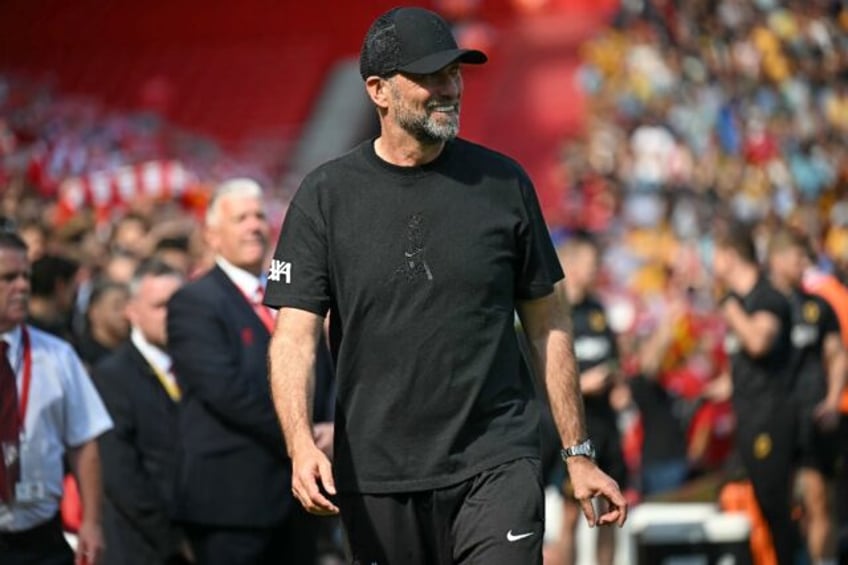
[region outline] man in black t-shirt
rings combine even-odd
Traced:
[[[799,474],[807,524],[807,546],[813,563],[835,563],[837,558],[836,537],[831,516],[833,509],[828,502],[832,486],[827,483],[835,477],[840,450],[838,434],[840,397],[845,383],[846,369],[846,357],[841,338],[839,322],[831,306],[821,297],[805,293],[801,287],[806,261],[806,242],[803,236],[789,230],[781,230],[771,238],[769,250],[769,266],[771,282],[791,301],[793,321],[792,338],[795,372],[791,391],[798,404],[798,436]]]
[[[789,396],[792,374],[791,311],[788,301],[760,274],[754,245],[749,231],[742,226],[735,226],[716,235],[713,265],[715,276],[728,292],[721,305],[721,311],[729,327],[726,348],[731,360],[732,401],[737,420],[736,449],[752,483],[757,501],[771,532],[779,565],[793,564],[798,538],[791,517],[791,482],[793,475],[793,454],[795,443],[795,407]]]
[[[459,63],[484,63],[482,52],[459,49],[445,21],[422,8],[398,8],[381,15],[368,30],[361,54],[361,75],[381,121],[381,135],[306,176],[288,210],[268,276],[266,304],[280,309],[269,355],[272,391],[293,466],[293,493],[307,510],[320,514],[341,513],[355,564],[541,563],[543,516],[537,399],[519,350],[513,324],[516,308],[527,333],[538,374],[544,380],[578,498],[591,524],[596,522],[590,498],[601,495],[613,504],[597,524],[624,523],[627,505],[615,483],[595,466],[586,439],[561,271],[528,176],[512,159],[456,137],[462,84]],[[307,399],[312,380],[314,351],[329,311],[331,347],[336,360],[337,394],[333,464],[314,444],[310,431]]]
[[[568,298],[571,305],[574,347],[585,411],[587,430],[594,443],[599,466],[622,486],[627,481],[627,470],[622,451],[616,413],[610,403],[610,393],[618,374],[618,358],[616,338],[609,325],[604,307],[592,292],[597,282],[600,254],[597,244],[586,234],[576,234],[563,244],[559,252],[561,263],[568,271],[566,282]],[[579,506],[572,496],[570,480],[566,479],[564,486],[563,526],[558,545],[551,553],[562,556],[562,562],[566,564],[576,563],[576,530],[579,514]],[[613,530],[607,528],[599,530],[597,538],[596,561],[599,565],[611,565],[614,559],[615,539]]]

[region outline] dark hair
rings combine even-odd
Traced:
[[[128,288],[131,295],[136,295],[142,280],[146,277],[156,277],[171,276],[183,279],[184,275],[181,271],[173,267],[168,263],[156,258],[152,258],[144,261],[137,267],[129,284]]]
[[[26,253],[28,249],[26,243],[15,231],[9,231],[0,229],[0,249],[14,250]]]
[[[716,247],[734,251],[740,258],[747,263],[755,265],[758,264],[758,260],[756,248],[751,233],[750,227],[742,224],[733,224],[725,228],[716,231],[715,240]]]
[[[146,276],[176,276],[181,277],[184,275],[177,269],[176,269],[167,263],[158,259],[147,259],[140,264],[134,273],[133,279],[140,279]]]
[[[566,253],[572,253],[578,248],[583,247],[587,247],[597,254],[600,254],[601,250],[600,244],[594,236],[588,232],[582,230],[578,230],[566,238],[559,248]]]
[[[14,219],[4,215],[0,215],[0,231],[5,232],[16,232],[18,227],[17,223]]]
[[[189,252],[189,241],[187,236],[175,236],[173,237],[166,237],[159,240],[155,245],[154,252],[169,250],[173,250],[185,252]]]
[[[799,249],[808,256],[812,248],[807,237],[799,231],[791,228],[781,228],[770,237],[769,244],[769,255],[781,251],[794,247]]]
[[[79,268],[78,263],[64,256],[50,255],[45,255],[36,260],[32,263],[31,294],[36,297],[52,297],[58,289],[59,282],[69,282],[74,278]]]
[[[92,308],[110,292],[115,291],[122,292],[129,295],[129,289],[125,284],[104,278],[100,278],[94,282],[88,304],[88,311]]]

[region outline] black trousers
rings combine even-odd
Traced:
[[[793,565],[800,545],[800,535],[791,517],[792,497],[792,483],[795,471],[797,432],[796,420],[797,410],[791,402],[773,401],[764,403],[755,410],[742,411],[738,409],[737,449],[752,484],[757,502],[770,529],[779,565]]]
[[[400,494],[342,494],[338,497],[342,519],[347,535],[353,565],[431,565],[475,564],[498,565],[541,565],[544,530],[544,501],[540,461],[524,457],[488,470],[464,482],[444,489]]]
[[[286,520],[275,528],[246,528],[224,527],[186,523],[182,524],[195,555],[197,565],[313,565],[316,560],[316,539],[319,528],[318,522],[321,518],[307,514],[299,505],[293,505]]]
[[[54,518],[45,523],[26,531],[11,533],[0,532],[0,563],[12,565],[74,565],[74,554],[64,538],[61,521],[58,514]]]

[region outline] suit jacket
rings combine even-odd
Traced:
[[[177,424],[177,404],[169,398],[153,370],[135,346],[128,341],[102,360],[93,370],[93,379],[114,422],[114,428],[99,438],[99,443],[105,496],[103,524],[107,548],[104,563],[118,565],[148,565],[166,562],[177,554],[182,536],[170,519],[173,501],[174,471],[177,443],[174,431]]]
[[[181,446],[177,483],[176,518],[185,522],[222,527],[272,527],[283,521],[292,502],[290,468],[282,433],[273,408],[267,377],[267,350],[271,335],[242,293],[220,268],[216,268],[177,291],[168,304],[168,348],[183,395],[180,407],[179,427]]]

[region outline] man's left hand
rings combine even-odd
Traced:
[[[814,419],[821,430],[826,431],[833,431],[838,427],[841,414],[838,400],[834,402],[826,399],[815,407],[813,415]]]
[[[75,565],[99,565],[102,559],[105,547],[104,538],[100,523],[83,521],[78,532],[78,541],[76,554]]]
[[[616,524],[622,528],[627,516],[627,502],[615,481],[598,468],[594,461],[582,456],[575,456],[567,459],[567,464],[569,476],[574,492],[574,497],[579,503],[588,522],[590,527]],[[596,497],[601,497],[607,501],[608,510],[597,519],[592,501]]]

